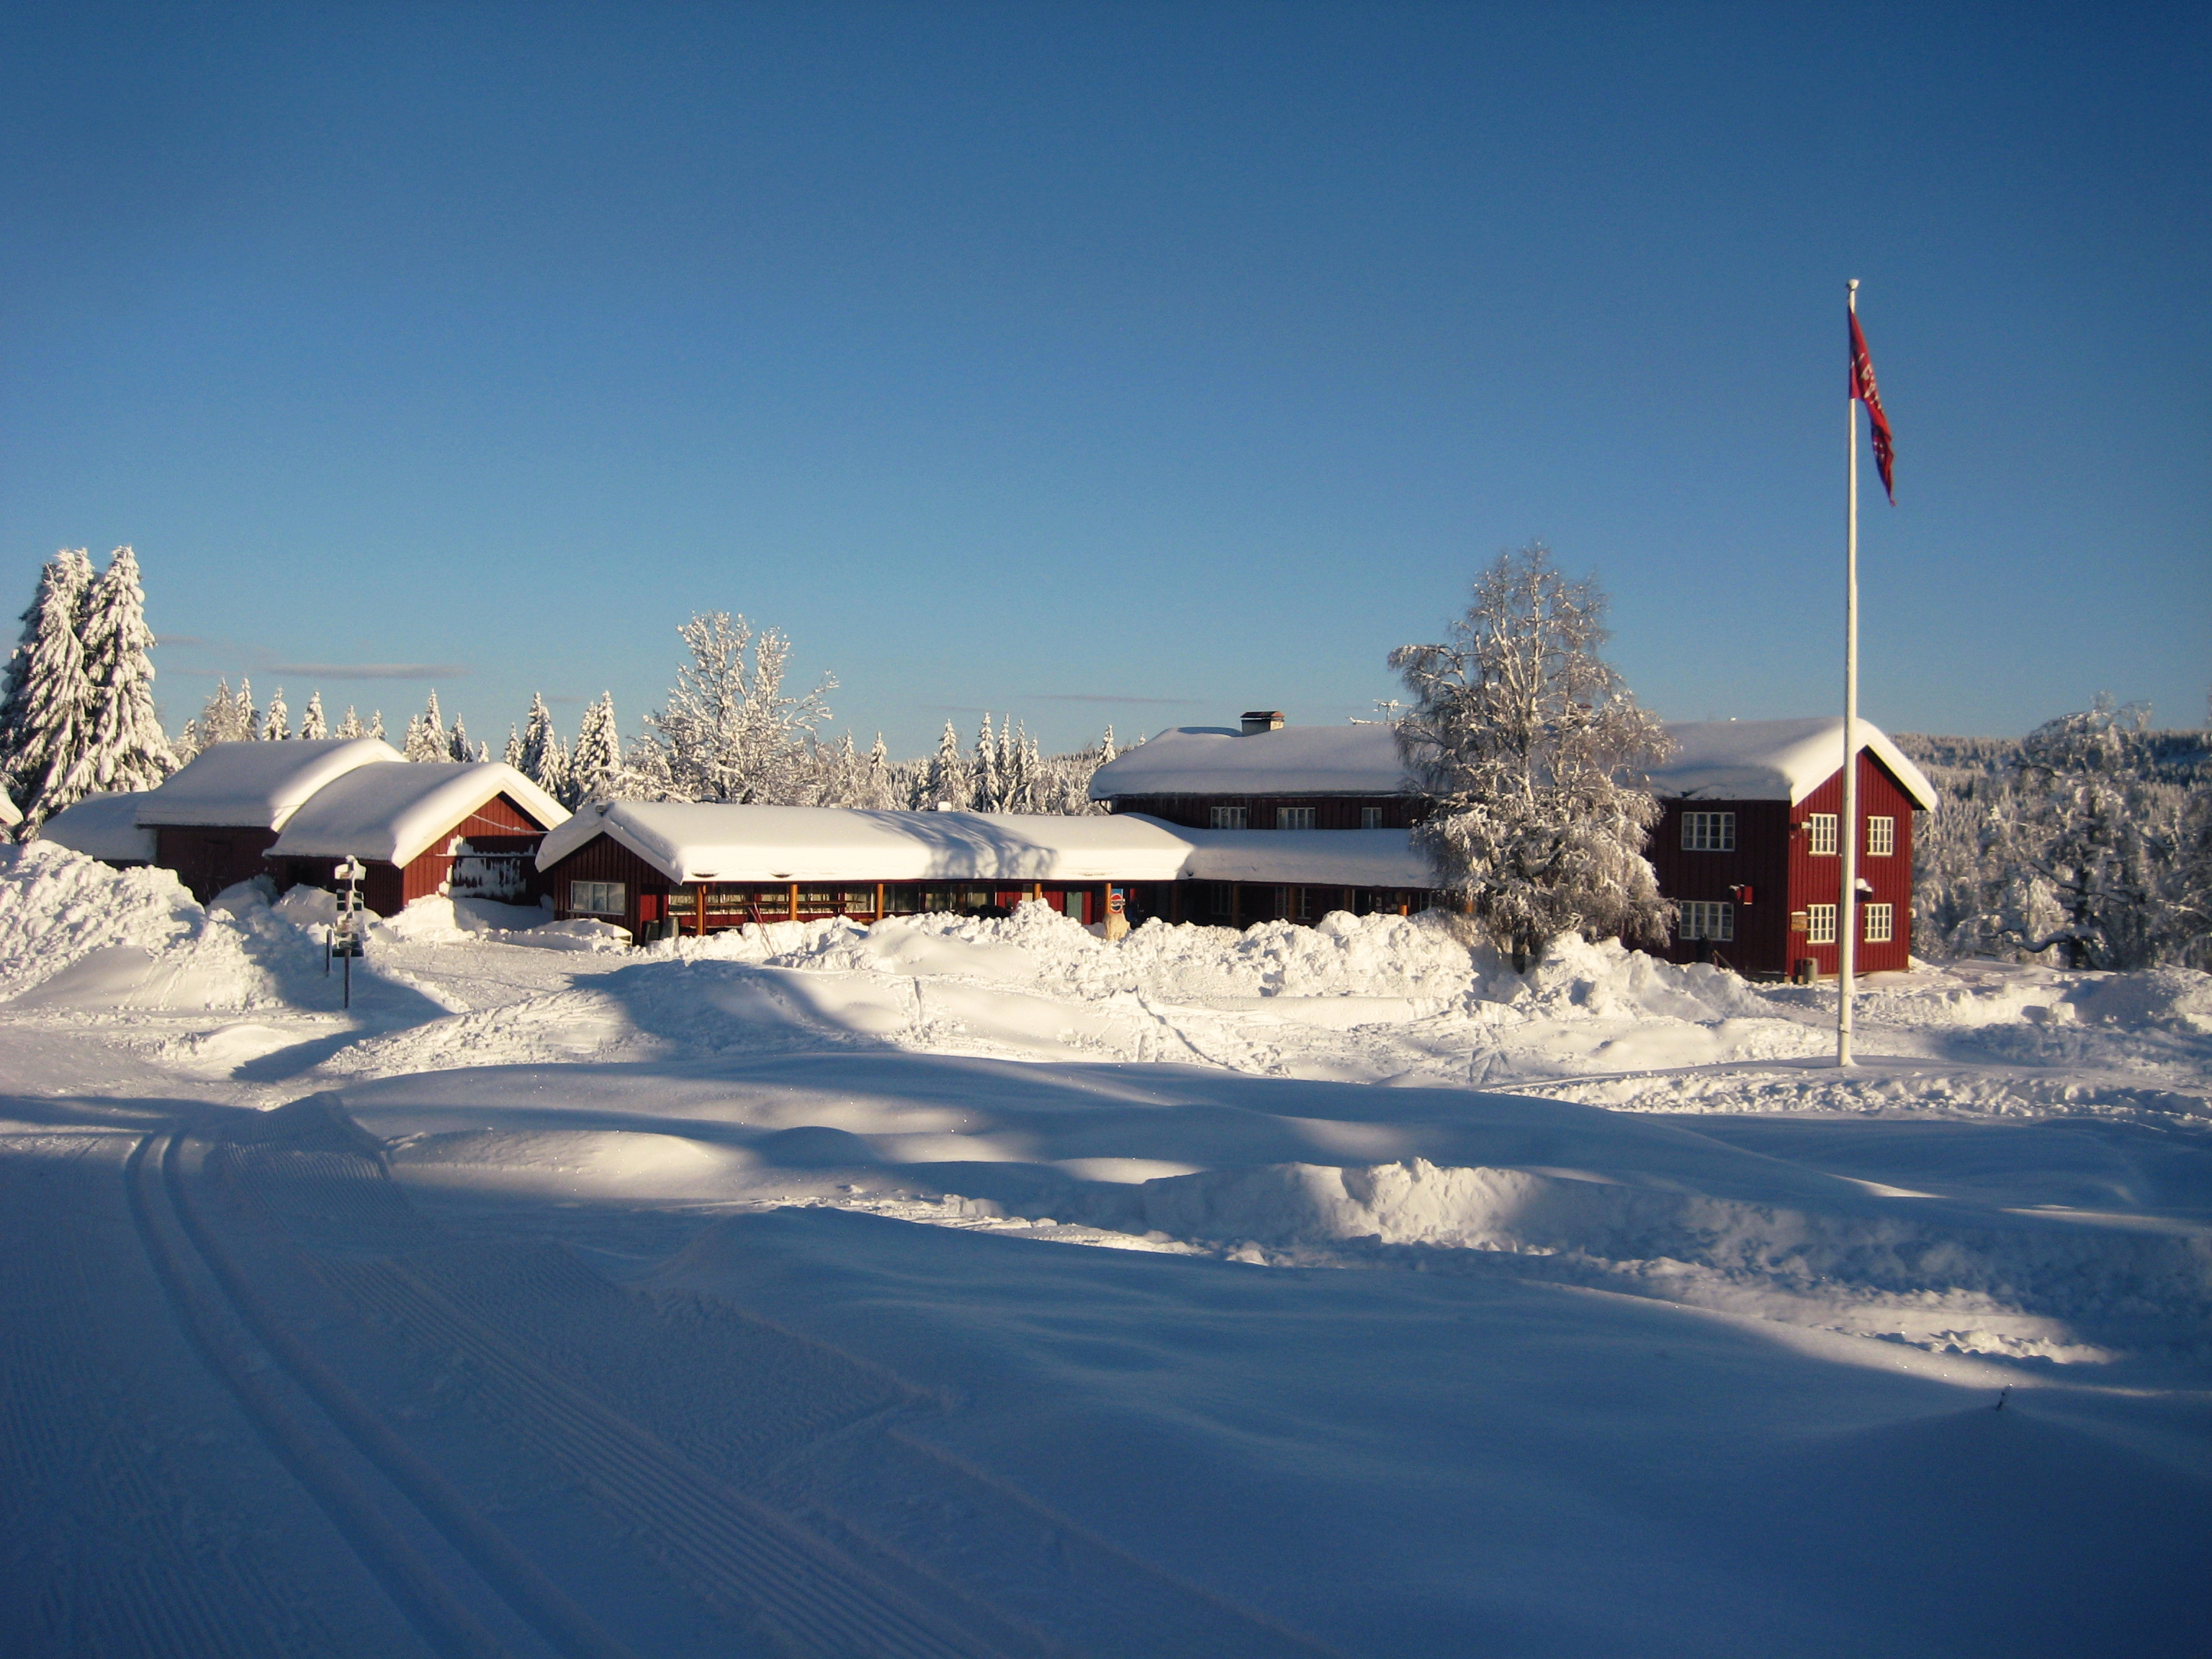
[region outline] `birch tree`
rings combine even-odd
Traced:
[[[648,731],[640,744],[645,761],[661,775],[665,790],[677,799],[762,804],[799,804],[810,798],[817,730],[831,715],[824,700],[837,682],[827,674],[811,691],[795,696],[782,690],[791,653],[789,639],[774,628],[757,630],[742,615],[713,612],[695,615],[678,632],[691,655],[663,708],[645,717]]]
[[[1567,580],[1540,543],[1499,557],[1477,578],[1468,610],[1451,624],[1449,641],[1401,647],[1389,659],[1416,700],[1396,729],[1399,749],[1425,810],[1412,834],[1431,862],[1437,888],[1460,905],[1522,973],[1562,933],[1660,939],[1672,913],[1642,852],[1660,807],[1629,780],[1665,755],[1669,745],[1659,720],[1638,706],[1618,673],[1601,658],[1606,599],[1593,580]]]

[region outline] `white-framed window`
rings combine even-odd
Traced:
[[[1243,805],[1215,805],[1211,810],[1211,827],[1217,830],[1243,830],[1248,826],[1249,809]]]
[[[1808,816],[1808,825],[1810,854],[1817,856],[1833,856],[1838,854],[1838,818],[1836,814],[1815,813]]]
[[[1731,811],[1686,811],[1682,816],[1681,848],[1685,850],[1708,851],[1734,851],[1736,846],[1735,814]]]
[[[613,882],[573,880],[568,884],[568,907],[571,911],[588,915],[622,915],[626,910],[626,884]]]
[[[1814,904],[1808,907],[1807,943],[1817,945],[1834,945],[1837,941],[1837,924],[1838,907],[1834,904]]]
[[[1276,829],[1285,830],[1311,830],[1315,826],[1315,808],[1309,807],[1283,807],[1276,810]]]
[[[1893,905],[1887,903],[1868,903],[1862,906],[1863,941],[1870,944],[1892,942],[1893,939],[1894,913]]]
[[[1869,857],[1886,857],[1893,855],[1896,849],[1895,832],[1897,822],[1893,816],[1869,817],[1866,822],[1866,852]]]
[[[1360,808],[1360,828],[1364,830],[1376,830],[1382,827],[1382,810],[1380,806],[1369,805]]]
[[[1724,902],[1685,901],[1679,905],[1678,937],[1684,941],[1700,939],[1727,941],[1733,940],[1733,904]]]

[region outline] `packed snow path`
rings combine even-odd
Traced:
[[[1340,918],[1321,930],[1151,928],[1112,948],[1053,916],[775,928],[631,955],[523,913],[426,905],[378,929],[348,1011],[322,972],[313,898],[235,891],[203,911],[167,879],[32,847],[0,878],[0,1628],[31,1653],[1923,1654],[2194,1651],[2212,1511],[2212,994],[2203,975],[2070,975],[1989,965],[1881,981],[1866,1006],[1876,1062],[1846,1078],[1819,1064],[1832,1000],[1573,945],[1520,981],[1430,921]]]

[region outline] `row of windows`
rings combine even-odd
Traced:
[[[1736,849],[1736,815],[1731,811],[1685,811],[1681,816],[1681,849],[1690,851],[1731,852]],[[1811,855],[1837,856],[1838,817],[1835,814],[1811,813],[1807,823]],[[1892,816],[1866,817],[1866,855],[1872,857],[1891,857],[1896,851],[1896,819]]]
[[[1310,806],[1275,808],[1273,828],[1279,830],[1310,830],[1316,829],[1316,810]],[[1214,805],[1211,810],[1211,827],[1217,830],[1243,830],[1253,827],[1249,822],[1250,808],[1241,805]],[[1382,828],[1382,809],[1379,806],[1363,806],[1360,810],[1360,828],[1366,830]]]
[[[1733,904],[1724,902],[1686,901],[1679,905],[1677,938],[1685,942],[1698,940],[1733,941]],[[1862,906],[1863,941],[1870,944],[1891,943],[1894,937],[1894,906],[1887,903],[1868,903]],[[1808,944],[1832,945],[1837,943],[1837,904],[1814,904],[1805,912],[1805,931]]]

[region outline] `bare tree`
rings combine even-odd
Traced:
[[[1501,556],[1477,578],[1468,611],[1451,623],[1449,642],[1400,647],[1389,658],[1417,701],[1396,727],[1401,753],[1427,809],[1412,833],[1431,864],[1438,888],[1458,902],[1521,972],[1562,933],[1660,939],[1672,915],[1642,850],[1660,809],[1632,780],[1670,747],[1659,720],[1637,705],[1619,674],[1600,657],[1606,599],[1593,580],[1568,581],[1541,543]]]

